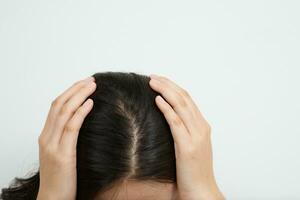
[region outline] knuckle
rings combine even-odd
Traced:
[[[182,88],[181,91],[182,95],[185,97],[190,97],[190,96],[187,90]]]
[[[76,130],[76,128],[70,124],[66,124],[65,129],[66,132],[75,132]]]
[[[173,122],[171,123],[175,126],[179,126],[182,125],[182,121],[181,120],[178,116],[174,116],[171,121]]]
[[[186,101],[185,100],[185,99],[180,96],[180,97],[177,98],[177,104],[182,107],[186,107],[187,105]]]
[[[38,142],[39,146],[44,146],[45,144],[44,138],[41,136],[38,137]]]
[[[64,115],[71,112],[71,108],[70,108],[69,104],[65,104],[61,109],[59,114],[62,115]]]
[[[61,101],[61,99],[59,95],[58,97],[54,99],[51,103],[51,107],[55,108],[56,107],[59,105],[60,105]]]

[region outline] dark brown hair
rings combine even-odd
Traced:
[[[121,180],[127,179],[142,180],[149,180],[174,183],[176,179],[175,153],[173,140],[169,125],[155,103],[155,96],[159,94],[151,89],[149,85],[150,78],[147,76],[130,72],[103,72],[92,75],[96,78],[97,89],[89,98],[94,99],[94,107],[85,119],[80,131],[77,146],[77,200],[86,200],[93,199],[97,193],[107,190]],[[35,200],[39,189],[39,170],[34,175],[28,178],[15,178],[13,184],[8,188],[3,188],[2,193],[0,198],[4,200]]]

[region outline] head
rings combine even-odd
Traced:
[[[93,73],[96,80],[97,87],[95,92],[89,98],[93,99],[94,105],[91,111],[85,119],[80,130],[77,145],[77,199],[80,200],[146,200],[151,199],[174,200],[176,195],[176,173],[174,143],[169,125],[155,103],[155,96],[159,94],[151,89],[149,85],[150,77],[134,73],[116,72]],[[17,187],[2,190],[3,199],[21,199],[25,196],[29,199],[35,199],[38,190],[39,176],[39,171],[35,175],[27,179],[16,178]]]
[[[175,155],[172,135],[168,124],[163,115],[155,104],[155,97],[157,93],[149,87],[150,77],[134,73],[114,72],[107,72],[105,73],[97,73],[93,75],[96,79],[97,89],[90,97],[94,100],[94,106],[92,110],[86,118],[80,130],[77,147],[78,191],[78,198],[85,199],[94,199],[98,200],[107,199],[159,199],[172,200],[176,192],[176,178]]]

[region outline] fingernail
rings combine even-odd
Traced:
[[[152,79],[151,78],[150,83],[156,84],[159,84],[161,82],[157,79]]]
[[[150,77],[155,79],[159,78],[159,76],[155,74],[151,74]]]
[[[89,98],[86,102],[87,105],[91,105],[93,102],[93,100]]]
[[[87,81],[94,81],[95,79],[95,78],[91,76],[89,77],[88,77],[84,80]]]

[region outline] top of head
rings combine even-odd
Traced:
[[[94,105],[91,111],[86,118],[80,130],[77,146],[77,199],[92,199],[96,194],[107,190],[118,183],[128,180],[166,182],[176,182],[175,154],[173,140],[169,126],[163,115],[155,103],[155,96],[159,94],[151,89],[149,85],[150,77],[134,73],[116,72],[94,73],[96,81],[97,89],[89,98],[93,99]]]

